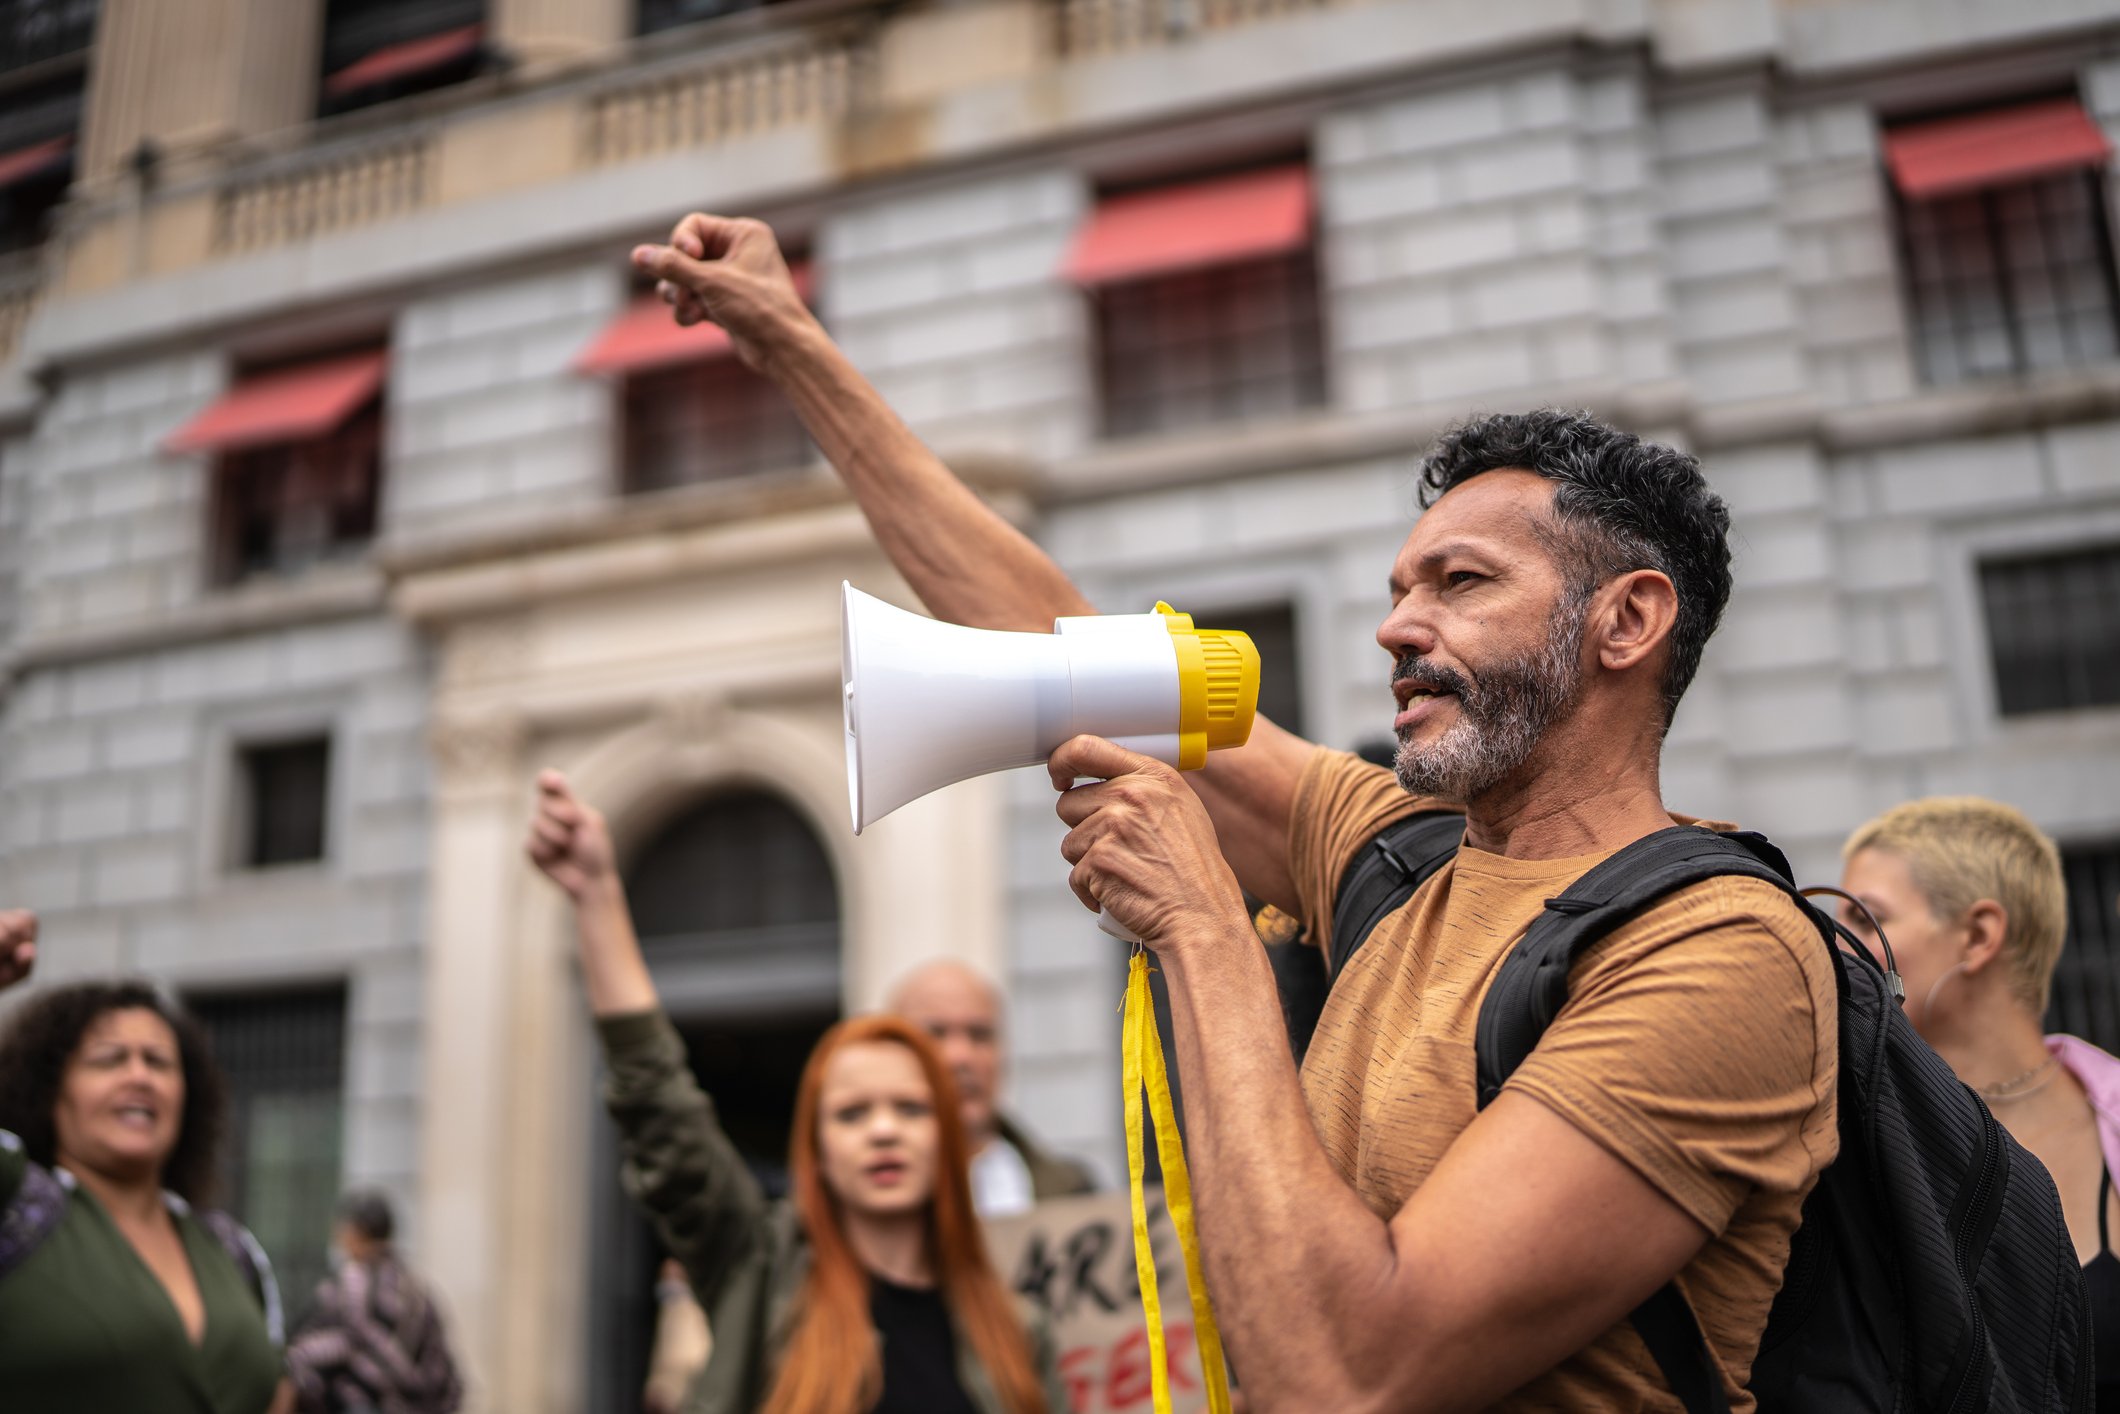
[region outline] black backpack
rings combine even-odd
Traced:
[[[1840,1002],[1839,1155],[1808,1196],[1748,1384],[1763,1414],[2087,1414],[2093,1403],[2091,1329],[2075,1255],[2052,1180],[1913,1029],[1901,1011],[1899,977],[1879,966],[1795,888],[1785,856],[1761,835],[1674,827],[1638,841],[1595,866],[1544,909],[1505,959],[1480,1009],[1476,1035],[1478,1102],[1483,1109],[1531,1051],[1566,999],[1569,969],[1584,950],[1657,899],[1712,877],[1743,874],[1781,887],[1813,921],[1833,958]],[[1335,980],[1375,927],[1455,855],[1464,835],[1462,815],[1424,812],[1395,823],[1366,845],[1341,877],[1329,954]],[[1630,1317],[1688,1414],[1723,1414],[1728,1404],[1694,1315],[1676,1286],[1668,1283]]]

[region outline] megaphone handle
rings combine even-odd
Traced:
[[[1100,931],[1122,942],[1138,945],[1143,941],[1115,917],[1108,908],[1100,909],[1097,921]]]

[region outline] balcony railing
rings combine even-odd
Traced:
[[[0,368],[10,362],[40,295],[43,284],[43,251],[33,249],[0,256]]]
[[[859,84],[874,55],[868,25],[851,19],[774,34],[679,65],[634,74],[589,95],[584,107],[583,160],[589,167],[627,161],[805,122],[841,118],[856,107]]]
[[[1087,58],[1158,47],[1181,41],[1197,33],[1235,28],[1285,15],[1326,8],[1333,0],[1054,0],[1058,11],[1058,45],[1066,57]]]
[[[298,154],[233,179],[218,195],[213,245],[217,254],[232,254],[306,239],[409,214],[432,200],[436,141],[431,129],[397,133],[383,140]]]

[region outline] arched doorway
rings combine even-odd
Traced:
[[[625,872],[637,930],[664,1006],[684,1036],[693,1071],[716,1104],[719,1121],[770,1193],[784,1191],[788,1127],[801,1066],[821,1033],[838,1018],[841,997],[839,897],[829,860],[809,824],[779,796],[754,788],[714,794],[675,818],[638,850]],[[655,1320],[654,1283],[660,1254],[646,1221],[634,1211],[618,1186],[616,1136],[602,1109],[599,1088],[591,1184],[590,1407],[594,1414],[634,1414],[639,1408]]]

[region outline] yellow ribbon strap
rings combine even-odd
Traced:
[[[1183,1256],[1210,1414],[1229,1414],[1230,1402],[1224,1355],[1199,1256],[1188,1171],[1179,1134],[1151,997],[1145,952],[1136,950],[1130,965],[1122,1029],[1122,1066],[1125,1095],[1125,1120],[1136,1262],[1148,1337],[1155,1414],[1168,1414],[1170,1404],[1166,1348],[1154,1256],[1150,1240],[1144,1190],[1143,1091],[1146,1087],[1163,1174],[1165,1200]]]

